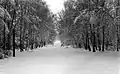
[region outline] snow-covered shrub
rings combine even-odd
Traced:
[[[0,48],[0,59],[3,59],[4,57],[3,50],[4,49]]]
[[[8,58],[8,57],[12,56],[12,51],[10,50],[3,50],[1,47],[0,50],[0,59]]]
[[[0,52],[0,59],[4,59],[4,54]]]
[[[6,58],[7,58],[11,56],[12,56],[12,51],[10,50],[4,50],[5,59]]]

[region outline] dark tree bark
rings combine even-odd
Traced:
[[[119,51],[119,41],[118,43],[119,39],[119,24],[117,24],[117,51]],[[117,8],[116,11],[116,16],[120,16],[120,9],[119,11],[120,8]],[[115,5],[120,6],[120,0],[117,0],[117,4]]]
[[[13,57],[15,57],[15,29],[13,29]]]
[[[96,32],[94,32],[94,38],[95,50],[99,50],[97,48],[98,44],[97,46],[97,41]]]
[[[98,32],[97,35],[98,41],[97,39],[99,51],[101,51],[101,45],[100,34]]]
[[[106,45],[106,50],[108,50],[109,43],[108,38],[105,45]]]
[[[105,26],[101,27],[103,28],[103,42],[102,47],[102,51],[104,51],[104,43],[105,45],[104,41],[105,37],[104,32]]]
[[[92,29],[93,27],[92,31],[92,35],[91,33],[92,36],[92,40],[93,52],[96,52],[95,48],[96,46],[95,42],[96,44],[95,39],[95,30],[94,23]]]
[[[5,26],[4,24],[4,29],[3,33],[4,35],[3,42],[4,44],[3,49],[6,50],[6,35],[5,30]]]
[[[117,51],[119,51],[119,26],[117,24]]]
[[[90,42],[89,34],[88,32],[88,40],[87,38],[88,42],[87,40],[88,44],[88,50],[91,51],[90,43],[89,40]]]
[[[93,52],[96,52],[95,47],[96,49],[95,38],[95,32],[93,32]]]
[[[87,51],[88,47],[88,33],[86,28],[86,39],[85,48]]]
[[[7,25],[9,30],[9,33],[7,35],[7,46],[6,44],[7,50],[12,50],[11,45],[11,30],[13,23],[12,25],[11,21],[7,21]],[[14,14],[15,13],[10,13],[10,9],[11,5],[10,4],[9,5],[10,1],[7,6],[7,10],[10,14]]]
[[[22,31],[23,19],[22,20],[23,16],[23,8],[22,10],[23,7],[21,5],[21,16],[20,23],[21,21],[20,30],[20,52],[24,51],[23,50],[22,45]]]
[[[7,49],[10,50],[11,50],[11,34],[9,33],[7,37],[7,41],[8,39],[7,44]]]

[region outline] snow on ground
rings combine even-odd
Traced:
[[[47,47],[36,49],[32,52],[31,51],[27,52],[19,52],[15,53],[17,54],[15,58],[11,58],[3,60],[0,60],[0,74],[120,74],[120,57],[119,53],[106,53],[108,52],[104,53],[98,52],[97,53],[87,52],[82,51],[82,49],[64,48],[62,48],[50,46],[48,47]]]

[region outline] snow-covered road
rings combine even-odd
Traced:
[[[3,60],[0,60],[0,74],[120,74],[120,67],[119,69],[120,61],[120,57],[119,53],[103,53],[98,52],[96,53],[80,51],[83,50],[77,49],[70,48],[66,49],[62,48],[49,47],[47,48],[37,49],[33,52],[21,52],[23,53],[17,52],[16,58],[11,58]]]

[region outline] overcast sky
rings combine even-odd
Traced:
[[[50,9],[53,13],[57,13],[58,12],[64,8],[64,4],[63,6],[65,0],[45,0],[47,3]]]

